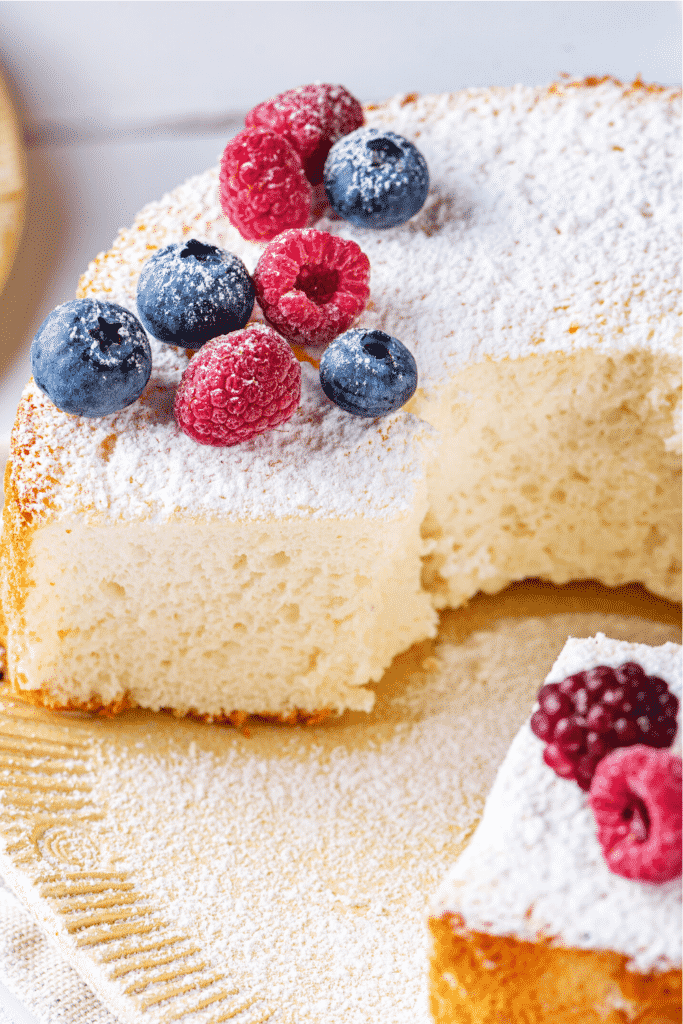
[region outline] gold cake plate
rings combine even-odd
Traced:
[[[0,76],[0,290],[1,292],[13,264],[24,220],[26,197],[26,189],[25,158],[21,130],[7,86]]]
[[[72,965],[118,1019],[127,1024],[275,1024],[428,1024],[426,902],[476,826],[495,772],[567,636],[607,635],[655,645],[680,638],[680,607],[652,598],[636,586],[612,591],[590,583],[559,588],[529,580],[443,616],[438,637],[399,656],[376,689],[377,701],[372,714],[348,714],[316,726],[290,727],[250,721],[249,733],[160,714],[133,711],[112,719],[44,712],[0,693],[0,873]]]

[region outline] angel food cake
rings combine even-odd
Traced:
[[[395,227],[359,227],[320,208],[312,226],[329,238],[356,243],[370,264],[369,297],[355,328],[400,339],[420,370],[417,390],[404,408],[381,417],[356,418],[328,401],[312,357],[301,350],[301,405],[288,422],[231,448],[200,445],[178,429],[171,410],[191,353],[151,338],[152,374],[138,402],[96,419],[60,412],[32,380],[20,402],[7,472],[2,579],[9,679],[18,690],[49,706],[117,709],[137,705],[217,717],[258,713],[289,719],[373,706],[370,688],[397,652],[435,633],[438,608],[456,607],[480,590],[493,593],[513,580],[536,575],[556,583],[591,578],[612,586],[636,580],[658,595],[678,600],[680,580],[678,209],[679,92],[589,79],[545,88],[474,89],[447,96],[403,96],[364,111],[364,129],[414,142],[429,168],[429,189],[420,211]],[[266,243],[246,239],[223,213],[219,169],[214,167],[147,207],[83,275],[78,295],[136,310],[139,275],[154,252],[184,240],[218,247],[239,257],[257,284]],[[261,294],[253,316],[273,315]]]
[[[624,747],[598,762],[590,787],[590,798],[574,780],[557,776],[542,756],[543,745],[527,723],[516,736],[487,800],[482,820],[469,846],[446,877],[432,905],[431,1011],[437,1024],[493,1024],[504,1019],[538,1024],[575,1021],[585,1024],[635,1020],[653,1024],[681,1020],[681,812],[680,737],[672,750],[639,745]],[[590,639],[569,639],[545,682],[550,685],[602,666],[613,669],[636,664],[664,690],[680,700],[683,648],[671,643],[658,647],[614,641],[600,634]],[[612,848],[605,842],[604,801],[605,781],[614,794],[616,771],[630,761],[631,772],[620,778],[631,802],[618,816],[635,824],[641,797],[645,807],[636,841],[629,834]],[[654,767],[654,781],[641,766],[631,767],[650,758]],[[666,808],[669,783],[675,806]],[[646,848],[660,842],[654,855]]]

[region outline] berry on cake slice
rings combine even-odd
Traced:
[[[198,349],[210,339],[243,328],[251,317],[255,296],[254,286],[244,264],[237,256],[218,247],[191,238],[162,247],[144,264],[137,285],[137,305],[140,319],[149,332],[160,341],[190,349]]]
[[[52,311],[42,323],[31,345],[31,368],[36,384],[60,410],[80,416],[94,418],[111,414],[128,406],[139,398],[150,377],[152,365],[151,349],[146,333],[138,319],[127,309],[115,303],[89,298],[68,301]]]
[[[363,125],[364,121],[362,106],[343,86],[323,83],[314,83],[290,89],[258,105],[245,116],[246,127],[265,127],[284,137],[300,156],[306,176],[313,186],[322,182],[324,164],[332,144],[340,138]]]
[[[303,170],[298,154],[285,138],[266,128],[253,127],[244,129],[227,143],[221,160],[219,178],[221,206],[227,217],[245,239],[252,241],[268,241],[289,228],[304,227],[310,214],[312,190]]]
[[[682,781],[681,758],[666,750],[655,750],[640,743],[628,748],[615,751],[603,758],[595,772],[590,789],[590,804],[596,820],[598,839],[610,870],[626,878],[653,883],[662,883],[680,877],[682,870]]]
[[[399,341],[382,331],[356,328],[343,333],[325,350],[320,363],[320,380],[322,388],[328,398],[347,412],[360,417],[379,417],[397,410],[411,398],[417,387],[417,366],[411,352]]]
[[[174,415],[179,428],[198,443],[215,446],[232,446],[248,440],[287,421],[299,405],[301,389],[301,368],[287,342],[266,324],[252,324],[245,329],[215,338],[209,342],[192,358],[183,374],[174,402]]]
[[[410,141],[394,132],[365,127],[352,132],[333,145],[326,161],[324,171],[324,186],[329,203],[337,214],[357,227],[389,228],[402,224],[419,211],[425,202],[429,187],[429,173],[424,157]]]
[[[364,308],[369,295],[370,262],[357,244],[315,229],[287,231],[270,243],[260,258],[254,273],[257,298],[267,320],[292,343],[303,345],[325,345],[349,327]]]
[[[531,716],[530,725],[535,735],[547,744],[543,761],[561,777],[575,780],[583,790],[588,790],[597,765],[603,757],[616,748],[639,744],[655,748],[670,747],[676,733],[679,702],[662,679],[647,676],[641,666],[632,661],[617,668],[599,666],[568,677],[561,682],[543,685],[537,697],[538,707]]]

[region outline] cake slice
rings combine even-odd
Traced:
[[[157,367],[152,385],[140,402],[118,414],[90,421],[59,412],[33,384],[26,390],[14,432],[6,501],[3,601],[7,622],[8,675],[28,697],[51,706],[117,710],[133,705],[217,717],[256,712],[295,720],[350,708],[369,710],[374,694],[362,684],[380,677],[397,648],[435,633],[436,615],[420,583],[421,559],[426,546],[419,533],[427,503],[424,464],[433,432],[410,415],[395,415],[377,424],[348,417],[324,399],[312,368],[304,366],[301,408],[284,427],[230,449],[202,447],[178,431],[169,411],[180,372]]]
[[[468,847],[447,875],[432,905],[429,924],[432,940],[430,1002],[436,1024],[493,1024],[505,1019],[537,1024],[577,1021],[586,1024],[634,1020],[652,1023],[681,1020],[681,877],[657,884],[623,877],[610,871],[598,841],[596,821],[586,793],[572,780],[558,777],[543,761],[543,744],[525,724],[515,738],[487,800],[483,818]],[[630,661],[641,665],[646,675],[660,678],[680,700],[683,648],[671,643],[658,647],[615,641],[600,634],[588,639],[569,639],[545,681],[551,684],[600,665],[616,668]],[[673,750],[680,755],[680,736]]]
[[[233,449],[211,451],[181,435],[171,417],[172,398],[188,358],[182,350],[152,340],[154,372],[139,402],[120,414],[91,421],[60,413],[31,382],[19,406],[7,473],[4,541],[0,565],[10,681],[16,689],[49,706],[115,709],[135,705],[216,716],[258,712],[285,717],[372,706],[372,692],[362,685],[378,678],[396,653],[435,633],[435,608],[460,605],[479,590],[495,592],[513,580],[536,575],[557,583],[588,578],[612,585],[636,581],[672,601],[680,598],[680,393],[678,240],[680,92],[591,79],[544,88],[474,89],[448,96],[403,96],[366,110],[366,124],[395,131],[415,141],[428,162],[431,186],[424,208],[404,225],[384,230],[360,229],[323,213],[315,227],[356,242],[371,261],[370,298],[357,326],[386,331],[407,345],[417,361],[420,385],[406,409],[381,420],[356,420],[327,404],[313,368],[305,368],[302,410],[279,430]],[[152,251],[191,237],[234,252],[252,273],[264,246],[243,239],[222,213],[215,167],[146,207],[84,274],[78,294],[112,300],[134,311],[137,279]]]

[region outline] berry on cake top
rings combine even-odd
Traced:
[[[639,743],[609,752],[595,769],[590,796],[572,780],[561,778],[542,761],[540,742],[527,723],[518,732],[499,771],[475,835],[443,881],[433,906],[435,915],[453,914],[464,930],[576,950],[610,950],[626,957],[628,969],[642,973],[681,969],[681,773],[680,740],[675,749],[652,748]],[[615,672],[624,664],[639,664],[647,677],[662,679],[677,700],[681,698],[683,648],[670,642],[658,647],[615,640],[598,633],[594,638],[569,638],[545,680],[548,685],[603,666]]]
[[[299,156],[287,140],[267,128],[244,128],[225,147],[220,166],[220,198],[224,213],[245,239],[253,241],[269,241],[286,229],[303,227],[308,222],[311,206],[311,187],[305,176]]]
[[[345,411],[357,416],[379,417],[394,411],[406,404],[415,392],[418,378],[415,360],[410,352],[401,342],[382,331],[357,328],[345,332],[327,347],[320,361],[320,381],[324,393]]]
[[[162,247],[153,254],[143,267],[137,286],[137,308],[141,321],[150,333],[160,341],[190,349],[198,349],[210,339],[245,327],[252,313],[255,297],[254,285],[242,261],[232,253],[213,245],[191,238]]]
[[[324,182],[326,195],[334,212],[357,227],[380,229],[396,227],[413,217],[424,205],[429,189],[429,175],[425,159],[413,143],[393,131],[382,131],[372,127],[363,127],[343,138],[331,148],[324,170]]]
[[[637,744],[616,750],[602,759],[596,769],[590,788],[590,804],[597,824],[597,837],[610,870],[628,879],[657,884],[671,881],[681,876],[683,855],[681,802],[682,798],[681,757],[668,751]]]
[[[68,413],[93,418],[105,416],[125,408],[137,400],[148,382],[152,367],[152,354],[147,336],[140,322],[129,310],[118,304],[91,298],[81,298],[64,303],[50,313],[39,328],[31,347],[31,368],[37,385],[57,407]]]
[[[324,346],[351,326],[365,307],[369,296],[370,262],[357,243],[318,230],[307,229],[284,232],[268,245],[259,260],[254,273],[254,282],[259,303],[268,322],[290,341],[300,345]]]
[[[313,186],[322,182],[324,164],[331,147],[338,139],[364,124],[363,106],[343,86],[324,83],[314,83],[290,89],[256,106],[245,116],[245,126],[250,127],[266,127],[287,140],[299,155],[307,178]]]
[[[301,393],[301,367],[286,341],[269,326],[254,323],[243,330],[215,338],[193,357],[183,375],[175,397],[174,415],[181,430],[200,443],[216,446],[233,446],[287,421],[298,407]]]
[[[657,748],[670,747],[676,732],[679,701],[662,679],[646,676],[641,666],[633,661],[614,668],[600,666],[568,677],[560,682],[543,685],[538,695],[538,708],[531,716],[530,727],[536,736],[547,743],[543,756],[545,763],[561,777],[573,779],[586,791],[590,788],[594,772],[601,759],[612,750],[638,743]]]

